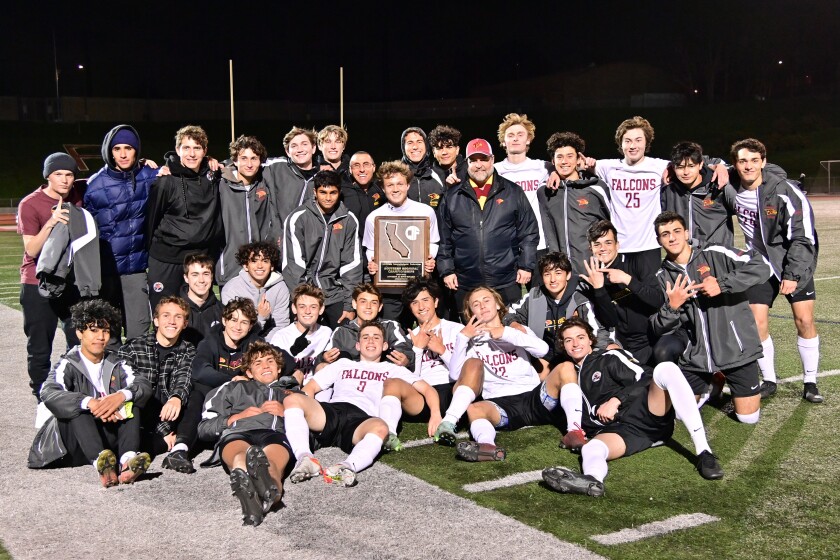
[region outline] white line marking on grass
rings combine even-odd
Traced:
[[[403,448],[410,448],[423,446],[433,444],[435,439],[431,438],[424,438],[424,439],[408,441],[403,444]],[[469,439],[469,432],[457,432],[456,435],[456,439]]]
[[[815,278],[814,281],[817,282],[815,281],[831,280],[840,279],[840,276],[830,276],[832,277]]]
[[[623,529],[614,533],[592,536],[591,539],[603,545],[613,545],[629,543],[648,538],[663,535],[678,530],[687,529],[720,520],[716,517],[701,513],[694,513],[675,516],[661,521],[644,524],[634,528]]]
[[[840,369],[835,369],[816,373],[817,378],[828,377],[840,375]],[[803,375],[795,375],[797,376],[788,377],[776,380],[780,384],[795,382],[799,381],[799,382],[803,381]]]
[[[468,484],[463,486],[463,490],[467,492],[474,493],[488,491],[506,487],[515,486],[537,481],[542,480],[542,470],[535,470],[511,475],[497,479],[483,482]]]

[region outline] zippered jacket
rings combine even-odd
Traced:
[[[693,189],[689,189],[677,181],[663,186],[660,191],[662,211],[674,211],[684,218],[691,237],[702,242],[730,246],[734,246],[734,229],[732,217],[735,213],[734,193],[732,189],[722,188],[712,181],[713,171],[704,164],[701,183]]]

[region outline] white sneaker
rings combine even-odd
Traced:
[[[290,474],[289,479],[292,483],[300,483],[315,477],[321,474],[323,469],[322,468],[319,461],[312,455],[304,455],[298,462]]]
[[[324,477],[327,482],[332,482],[337,483],[345,487],[351,487],[357,485],[356,474],[349,466],[344,463],[340,463],[327,468],[324,472]]]

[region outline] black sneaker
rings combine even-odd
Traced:
[[[542,477],[548,487],[555,491],[562,493],[579,494],[595,497],[600,497],[604,495],[605,491],[603,482],[599,481],[592,476],[579,473],[565,467],[560,466],[547,468],[542,471]]]
[[[760,392],[759,392],[761,400],[766,399],[774,395],[777,391],[777,383],[769,381],[763,381],[760,387]]]
[[[819,392],[817,388],[816,383],[805,383],[803,391],[803,399],[811,403],[818,404],[824,402],[824,398]]]
[[[248,525],[257,526],[261,524],[264,518],[262,503],[258,496],[255,488],[248,473],[238,468],[232,470],[230,476],[230,483],[233,493],[240,501],[243,517],[243,525]]]
[[[698,455],[696,461],[696,467],[701,476],[705,479],[710,480],[717,480],[723,478],[724,472],[718,461],[717,457],[709,451],[705,450]]]
[[[182,450],[178,450],[170,453],[163,459],[161,467],[185,474],[191,474],[196,472],[192,461],[189,457],[187,452]]]
[[[262,507],[263,513],[268,513],[277,500],[279,494],[279,490],[276,484],[269,474],[269,462],[262,448],[255,446],[250,446],[246,453],[246,464],[248,475],[250,476],[258,496],[262,502]]]

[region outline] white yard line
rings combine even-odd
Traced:
[[[660,521],[644,524],[634,528],[630,528],[607,534],[593,536],[589,538],[603,545],[613,545],[629,543],[648,538],[662,535],[679,530],[688,529],[720,520],[716,517],[701,513],[695,513],[676,516]]]
[[[832,277],[815,278],[814,281],[817,282],[815,281],[831,280],[840,279],[840,276],[830,276]]]
[[[411,448],[423,446],[430,445],[434,443],[434,438],[423,438],[425,439],[414,440],[403,443],[403,448]],[[456,433],[456,439],[469,439],[469,433],[464,431]]]
[[[788,377],[776,380],[779,384],[795,382],[801,382],[803,379],[803,375],[795,375],[797,376]],[[828,377],[840,375],[840,369],[836,369],[816,373],[818,378],[824,377]]]
[[[464,491],[474,493],[487,491],[524,484],[537,481],[542,480],[542,470],[535,470],[511,475],[497,479],[483,482],[468,484],[462,487]]]

